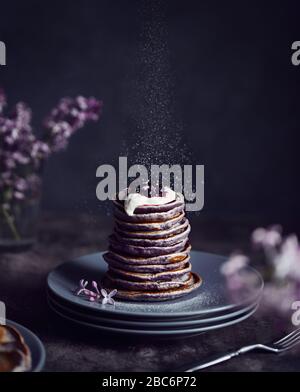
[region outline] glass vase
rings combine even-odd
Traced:
[[[40,196],[37,197],[18,201],[14,201],[11,205],[0,205],[0,250],[20,251],[30,247],[36,242],[37,236],[37,230],[40,202]]]

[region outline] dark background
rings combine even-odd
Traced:
[[[175,122],[179,121],[183,142],[187,144],[192,163],[205,164],[205,207],[200,216],[210,219],[249,219],[258,224],[281,222],[289,231],[299,228],[298,156],[299,146],[296,139],[299,126],[299,96],[300,68],[291,64],[291,43],[300,39],[299,8],[296,2],[160,1],[168,44]],[[130,104],[136,79],[140,78],[137,67],[143,20],[141,12],[146,1],[54,1],[48,2],[11,0],[0,2],[0,39],[7,45],[7,67],[0,67],[0,83],[6,90],[11,105],[20,99],[25,101],[34,109],[34,123],[37,129],[42,119],[62,96],[79,94],[95,96],[104,100],[103,116],[98,124],[91,124],[74,136],[68,151],[51,158],[45,168],[43,206],[45,210],[80,212],[102,215],[108,212],[96,199],[95,192],[97,181],[95,174],[97,166],[104,163],[115,163],[122,150],[123,140],[132,140],[131,115]]]

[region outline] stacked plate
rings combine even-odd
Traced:
[[[193,335],[207,331],[232,325],[245,320],[256,311],[262,294],[263,286],[263,281],[258,272],[249,267],[240,270],[235,279],[234,289],[230,288],[228,281],[220,272],[220,268],[226,259],[222,256],[195,251],[191,251],[191,258],[194,270],[203,278],[203,284],[192,293],[180,298],[163,302],[145,302],[123,301],[117,300],[115,306],[91,302],[74,294],[81,279],[101,281],[106,271],[107,266],[101,253],[84,256],[61,265],[48,275],[47,284],[47,292],[49,305],[53,311],[65,319],[85,327],[89,327],[102,332],[114,333],[126,335],[135,335],[165,337],[177,337]]]

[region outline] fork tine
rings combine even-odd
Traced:
[[[296,338],[300,336],[300,332],[299,330],[295,330],[295,331],[279,341],[280,342],[273,343],[276,345],[283,346],[288,344],[294,340]]]
[[[273,343],[276,345],[281,344],[282,344],[288,340],[289,340],[299,333],[300,332],[300,328],[297,329],[293,331],[289,334],[281,339]]]
[[[288,346],[288,345],[293,343],[294,341],[299,339],[300,335],[300,332],[297,333],[296,333],[291,336],[287,339],[278,344],[278,343],[273,345],[276,345],[274,346],[284,347]]]
[[[282,343],[281,343],[277,346],[281,347],[285,347],[289,345],[294,343],[294,342],[299,340],[300,336],[300,333],[298,333],[291,337],[287,340],[286,340]]]
[[[299,331],[292,336],[286,340],[282,343],[279,344],[281,345],[286,345],[293,342],[294,340],[299,338],[300,336],[300,331]]]
[[[300,336],[298,336],[298,337],[286,344],[282,345],[280,345],[281,348],[285,350],[290,349],[300,343]]]

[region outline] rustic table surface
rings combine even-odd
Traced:
[[[46,275],[56,266],[70,258],[105,249],[107,245],[107,237],[111,229],[111,219],[106,217],[97,222],[88,216],[65,216],[60,218],[50,215],[42,217],[38,243],[31,250],[21,253],[0,253],[0,299],[7,304],[7,317],[24,325],[37,334],[45,344],[47,356],[45,371],[166,371],[175,369],[187,363],[205,360],[215,354],[223,353],[257,341],[268,342],[293,328],[288,317],[282,318],[273,311],[267,311],[261,307],[256,314],[240,324],[194,337],[177,340],[140,340],[123,338],[91,333],[71,325],[54,315],[47,305],[45,290]],[[228,255],[234,249],[246,248],[253,225],[234,222],[206,222],[199,218],[193,222],[191,240],[195,249]],[[291,351],[280,355],[252,353],[233,359],[229,362],[213,367],[208,371],[300,371],[300,346]]]

